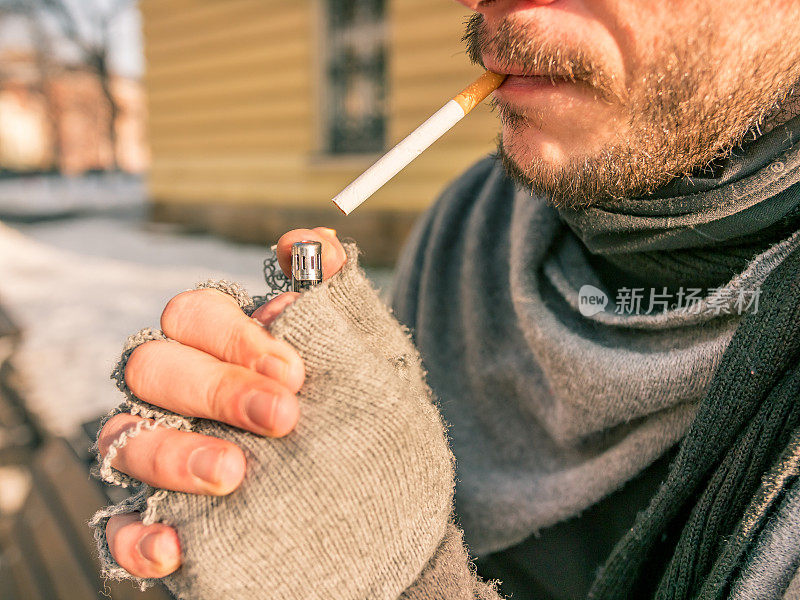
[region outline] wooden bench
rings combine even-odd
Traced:
[[[127,492],[119,488],[104,485],[89,477],[89,468],[93,460],[88,451],[100,421],[85,425],[82,432],[75,439],[69,440],[49,436],[26,411],[18,390],[8,348],[18,343],[19,333],[0,307],[0,353],[0,399],[0,468],[12,468],[29,482],[27,493],[20,509],[12,514],[0,514],[0,600],[168,600],[172,597],[162,585],[142,593],[129,582],[106,582],[101,579],[95,544],[87,522],[98,508],[121,499]]]

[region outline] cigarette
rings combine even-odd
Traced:
[[[336,196],[332,201],[344,214],[348,215],[460,121],[476,106],[501,85],[507,76],[487,71],[447,103],[404,139],[382,157]]]

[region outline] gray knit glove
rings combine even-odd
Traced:
[[[159,419],[161,426],[173,426],[229,440],[243,448],[249,465],[242,487],[227,497],[210,497],[158,490],[145,486],[132,499],[99,512],[92,521],[108,577],[131,577],[112,560],[105,539],[105,525],[110,515],[142,510],[145,523],[162,522],[176,527],[183,551],[183,566],[163,581],[178,598],[195,600],[314,599],[336,600],[397,599],[419,576],[445,536],[453,495],[452,459],[441,420],[424,379],[420,358],[407,334],[382,303],[357,264],[355,244],[345,244],[348,259],[342,271],[318,287],[303,293],[270,327],[271,334],[294,345],[306,364],[306,382],[299,394],[301,417],[296,430],[283,439],[264,438],[217,422],[183,418],[152,407],[130,395],[123,409]],[[123,484],[138,484],[106,466],[105,477]],[[249,298],[239,295],[240,306],[253,310]],[[123,365],[118,379],[124,388]]]

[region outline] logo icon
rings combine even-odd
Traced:
[[[604,310],[609,301],[607,294],[601,290],[591,285],[583,285],[579,291],[579,310],[582,315],[586,317],[591,317]]]

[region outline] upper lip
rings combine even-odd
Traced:
[[[484,67],[489,71],[501,74],[506,74],[511,76],[532,77],[548,77],[549,75],[544,73],[534,72],[525,69],[521,66],[517,65],[502,65],[492,57],[487,55],[483,55],[482,60]]]

